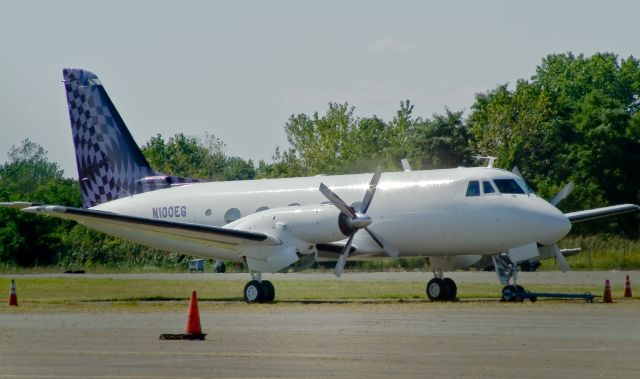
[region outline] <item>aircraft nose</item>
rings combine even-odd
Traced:
[[[542,201],[542,206],[538,204],[539,210],[535,217],[536,228],[539,232],[538,242],[544,244],[551,244],[556,242],[568,234],[571,229],[571,223],[566,216],[555,207],[545,201]]]

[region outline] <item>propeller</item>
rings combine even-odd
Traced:
[[[575,188],[573,181],[569,181],[549,202],[551,204],[557,207],[560,202],[568,197]],[[524,178],[517,166],[513,166],[512,173],[518,176],[524,180]]]
[[[554,244],[555,251],[556,261],[559,267],[563,273],[569,271],[570,267],[568,262],[565,257],[562,253],[557,244]]]
[[[322,182],[318,190],[341,212],[339,218],[339,227],[344,234],[349,236],[345,245],[342,250],[334,270],[335,276],[340,277],[342,273],[351,249],[352,242],[355,235],[360,229],[364,229],[370,236],[389,256],[394,258],[398,256],[398,250],[394,248],[382,237],[368,228],[372,221],[371,217],[366,214],[372,201],[375,192],[382,173],[380,167],[378,167],[367,189],[363,199],[355,208],[346,203],[335,193]]]
[[[557,207],[558,204],[563,200],[568,197],[570,193],[574,190],[575,186],[573,182],[574,181],[569,181],[549,202],[553,205]]]
[[[519,166],[514,166],[512,170],[512,173],[524,179],[518,167]]]

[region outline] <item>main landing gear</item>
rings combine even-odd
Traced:
[[[261,279],[261,274],[251,272],[252,280],[245,285],[244,290],[244,300],[248,303],[264,303],[273,301],[275,297],[275,290],[273,285],[270,281]]]
[[[216,260],[214,268],[216,273],[225,273],[226,271],[226,266],[223,260]]]
[[[436,272],[434,278],[429,281],[426,286],[426,293],[428,297],[431,301],[452,301],[456,299],[457,291],[457,286],[455,282],[450,278],[442,278],[443,275],[442,272]]]

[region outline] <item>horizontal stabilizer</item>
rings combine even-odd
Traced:
[[[640,206],[633,204],[623,204],[593,209],[567,213],[564,215],[573,223],[591,220],[601,218],[607,217],[640,211]]]

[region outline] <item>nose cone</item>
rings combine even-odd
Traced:
[[[531,224],[537,238],[536,242],[544,244],[551,244],[556,242],[568,234],[571,229],[571,223],[565,215],[554,206],[543,200],[538,198],[533,202],[531,212]]]

